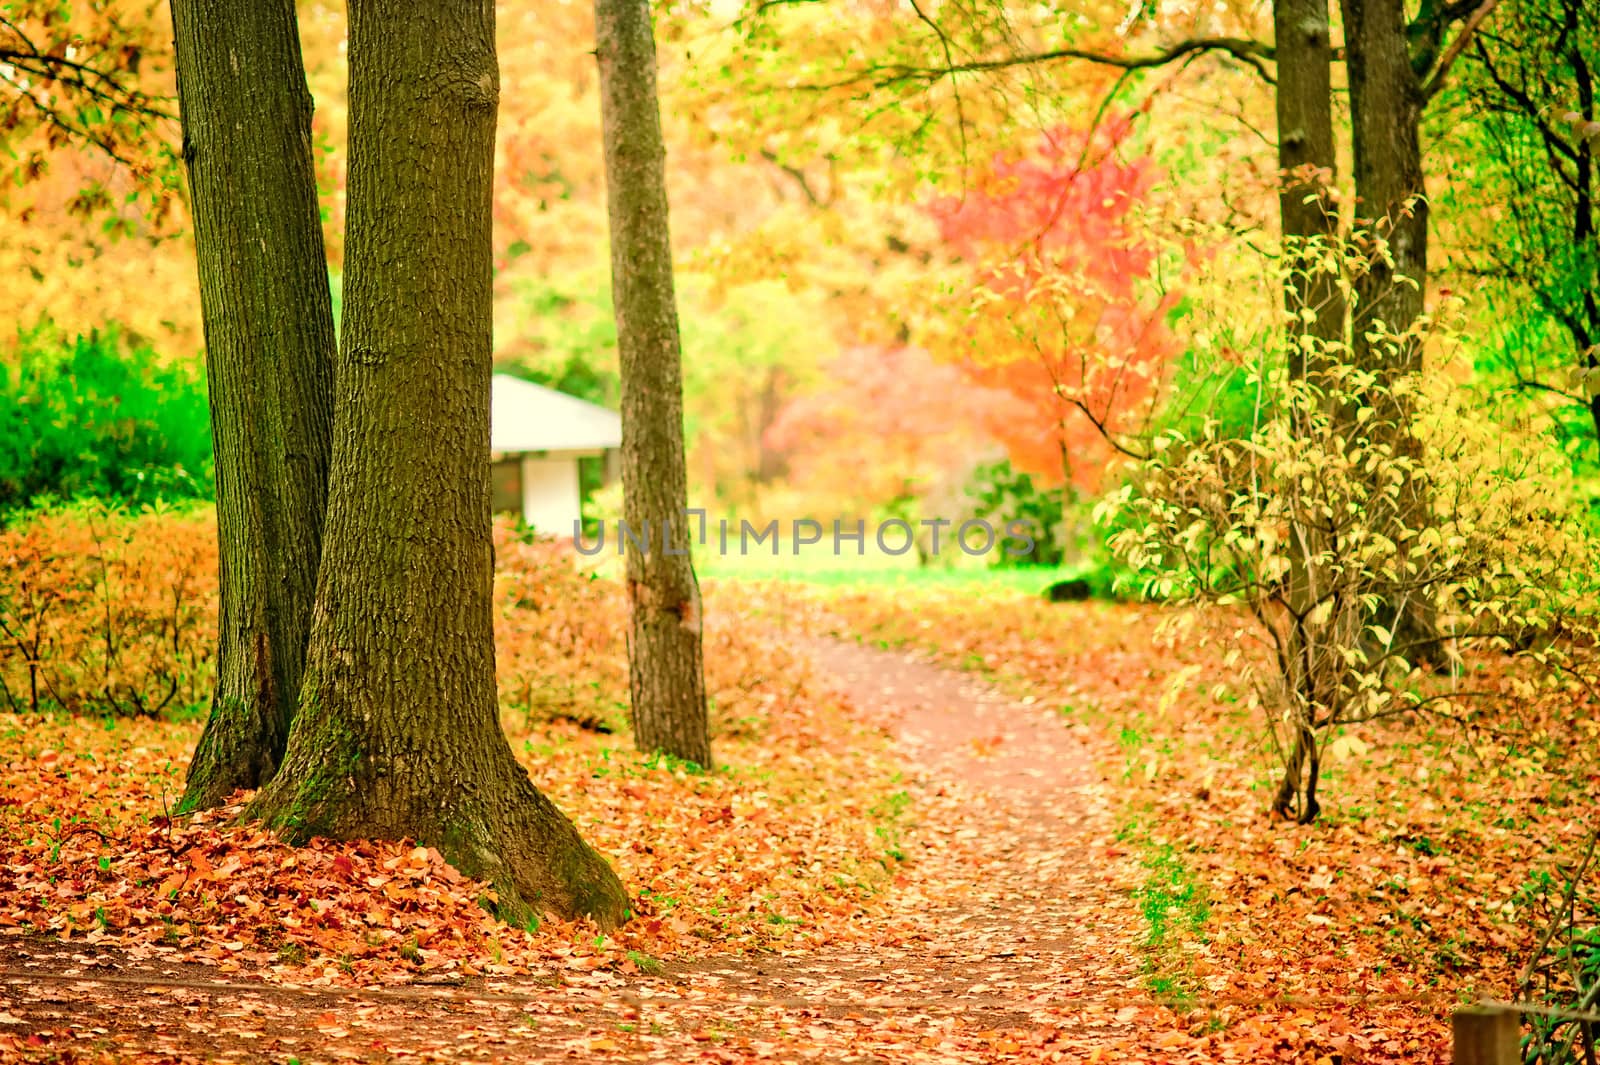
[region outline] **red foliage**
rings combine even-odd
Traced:
[[[1154,399],[1161,369],[1179,345],[1167,323],[1178,296],[1158,286],[1161,251],[1137,219],[1134,208],[1151,193],[1161,174],[1149,157],[1121,158],[1132,127],[1126,117],[1103,122],[1090,134],[1060,128],[1047,133],[1031,153],[1016,159],[997,158],[963,197],[946,197],[929,205],[948,250],[972,268],[965,319],[935,353],[958,364],[972,385],[1009,392],[1021,403],[1010,408],[997,407],[988,425],[1020,466],[1058,482],[1068,479],[1092,489],[1108,455],[1104,435],[1129,430]]]

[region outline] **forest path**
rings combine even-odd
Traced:
[[[855,918],[821,917],[838,946],[671,962],[660,976],[559,973],[447,986],[414,985],[377,989],[290,987],[246,980],[213,965],[171,962],[146,951],[37,937],[0,939],[0,1057],[53,1062],[343,1061],[874,1062],[1108,1061],[1162,1060],[1158,1036],[1173,1023],[1139,988],[1139,920],[1125,888],[1133,871],[1115,843],[1110,798],[1096,771],[1087,739],[1055,714],[1002,695],[974,678],[903,655],[828,639],[802,645],[822,678],[862,717],[887,729],[904,774],[889,802],[883,840],[895,886]]]
[[[980,680],[910,656],[837,640],[814,640],[802,645],[821,675],[859,712],[882,722],[893,736],[905,771],[908,867],[891,902],[908,933],[855,950],[831,949],[770,959],[710,960],[674,968],[714,983],[719,993],[809,1004],[825,1017],[857,1020],[866,1029],[890,1024],[907,1036],[920,1031],[963,1060],[986,1060],[982,1044],[1041,1060],[1060,1054],[1072,1061],[1097,1051],[1116,1061],[1137,1042],[1135,1003],[1143,1002],[1137,947],[1138,921],[1126,892],[1116,886],[1130,874],[1112,839],[1115,827],[1107,793],[1083,736],[1050,711],[1006,696]]]

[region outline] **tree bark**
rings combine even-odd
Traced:
[[[1370,267],[1353,283],[1357,299],[1354,317],[1353,356],[1355,364],[1393,377],[1417,370],[1421,346],[1412,339],[1397,347],[1375,346],[1367,336],[1379,322],[1390,335],[1404,333],[1422,313],[1426,281],[1429,209],[1425,196],[1419,126],[1425,100],[1409,51],[1403,0],[1341,0],[1346,36],[1347,65],[1351,98],[1357,230],[1386,245],[1387,255],[1374,248]]]
[[[335,339],[312,156],[311,112],[292,0],[174,0],[172,6],[185,156],[191,185],[215,452],[221,600],[217,684],[209,719],[190,766],[180,810],[215,806],[237,789],[255,789],[271,778],[283,754],[301,681],[320,554],[329,464]]]
[[[1338,244],[1338,210],[1334,192],[1337,159],[1333,128],[1329,0],[1275,0],[1273,10],[1277,68],[1276,103],[1281,231],[1290,276],[1284,293],[1288,334],[1288,373],[1298,381],[1340,358],[1347,309],[1337,265],[1329,271],[1327,251]],[[1316,563],[1325,545],[1309,515],[1302,515],[1290,538],[1289,608],[1298,619],[1309,615],[1322,582]],[[1309,431],[1308,419],[1301,418],[1296,432],[1303,437]]]
[[[1286,297],[1293,343],[1290,350],[1290,375],[1301,378],[1307,370],[1307,349],[1297,341],[1304,335],[1326,344],[1338,342],[1343,336],[1345,309],[1337,275],[1318,268],[1315,244],[1337,240],[1338,210],[1333,194],[1336,157],[1332,117],[1331,48],[1328,0],[1275,0],[1273,8],[1277,65],[1276,109],[1280,179],[1280,219],[1286,254],[1294,269]],[[1312,310],[1314,318],[1308,322],[1300,318],[1302,309]]]
[[[635,743],[643,751],[661,751],[709,768],[711,759],[703,670],[701,598],[691,559],[682,410],[681,349],[675,299],[662,135],[656,85],[656,59],[648,0],[596,0],[595,10],[611,242],[612,286],[620,356],[624,521],[646,548],[628,550],[627,577],[631,605],[630,686]]]
[[[1386,386],[1421,369],[1421,338],[1407,334],[1424,311],[1429,217],[1421,155],[1420,124],[1426,97],[1411,55],[1403,0],[1341,0],[1346,36],[1347,65],[1351,98],[1357,233],[1365,233],[1369,244],[1366,268],[1353,281],[1356,304],[1352,318],[1352,361],[1357,367],[1377,372],[1381,386],[1373,400],[1372,432],[1389,434],[1399,455],[1420,463],[1420,448],[1409,430],[1409,405]],[[1433,604],[1413,599],[1381,607],[1376,622],[1394,632],[1396,645],[1413,647],[1412,656],[1438,670],[1448,666]],[[1416,535],[1431,519],[1426,494],[1409,475],[1395,502],[1378,507],[1375,497],[1372,521],[1400,543]]]
[[[297,841],[316,835],[338,838],[410,838],[435,847],[463,873],[492,882],[496,913],[519,924],[543,910],[593,917],[608,928],[625,920],[628,900],[614,872],[528,779],[499,726],[494,670],[489,460],[492,293],[491,192],[498,81],[492,0],[352,0],[350,7],[350,167],[343,347],[338,364],[332,472],[324,553],[301,698],[283,767],[247,810]]]

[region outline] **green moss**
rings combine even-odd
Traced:
[[[557,859],[554,871],[559,880],[566,885],[575,911],[594,918],[604,927],[623,924],[631,915],[625,895],[615,874],[603,857],[581,840],[574,840],[573,845],[563,848]]]
[[[308,697],[304,701],[300,720],[312,722],[317,734],[307,745],[319,755],[311,766],[296,782],[284,777],[285,766],[270,791],[275,793],[283,783],[293,783],[293,791],[285,807],[262,809],[255,803],[247,812],[247,816],[259,816],[268,826],[279,830],[292,845],[301,845],[314,836],[333,834],[327,808],[329,801],[342,790],[345,781],[354,776],[360,764],[362,755],[357,739],[335,714],[319,714],[314,699]]]

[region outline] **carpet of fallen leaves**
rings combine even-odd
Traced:
[[[924,589],[895,592],[772,586],[745,592],[749,609],[771,611],[797,629],[905,649],[983,677],[1021,699],[1047,707],[1097,736],[1103,771],[1119,785],[1121,841],[1150,869],[1150,880],[1134,894],[1145,903],[1148,986],[1214,1011],[1218,1047],[1255,1033],[1237,1023],[1239,1004],[1279,998],[1316,1004],[1348,997],[1418,1002],[1420,1008],[1391,1015],[1380,1045],[1384,1055],[1440,1054],[1439,1035],[1451,1002],[1482,997],[1515,998],[1514,972],[1527,960],[1536,931],[1522,908],[1529,888],[1572,856],[1600,815],[1600,725],[1589,697],[1575,692],[1536,699],[1499,656],[1467,663],[1477,688],[1496,692],[1471,719],[1394,719],[1345,729],[1332,746],[1322,783],[1323,818],[1313,826],[1288,825],[1266,814],[1276,769],[1260,715],[1228,682],[1219,645],[1238,638],[1233,618],[1213,618],[1207,639],[1173,647],[1157,637],[1163,607],[1090,603],[1063,606],[1008,592]],[[1312,1025],[1315,1014],[1356,1015],[1348,1005],[1280,1012],[1278,1029],[1292,1046],[1294,1024]],[[1197,914],[1187,928],[1174,916]]]
[[[1445,1061],[1449,1003],[1481,991],[1502,994],[1529,936],[1510,904],[1531,871],[1572,840],[1594,795],[1592,715],[1525,706],[1515,740],[1480,729],[1383,726],[1354,731],[1325,787],[1329,814],[1316,827],[1278,825],[1263,815],[1270,768],[1248,708],[1219,691],[1213,652],[1157,646],[1152,608],[1042,605],[1014,595],[842,593],[734,583],[708,590],[708,663],[721,765],[709,774],[637,755],[619,728],[624,668],[619,591],[537,546],[500,543],[503,724],[533,776],[621,872],[640,916],[615,935],[552,919],[529,931],[496,924],[481,907],[482,886],[460,877],[432,851],[405,843],[319,842],[294,850],[225,811],[169,819],[199,720],[0,714],[0,1056],[56,1061],[589,1059],[703,1061]],[[915,651],[943,669],[828,643],[830,633]]]

